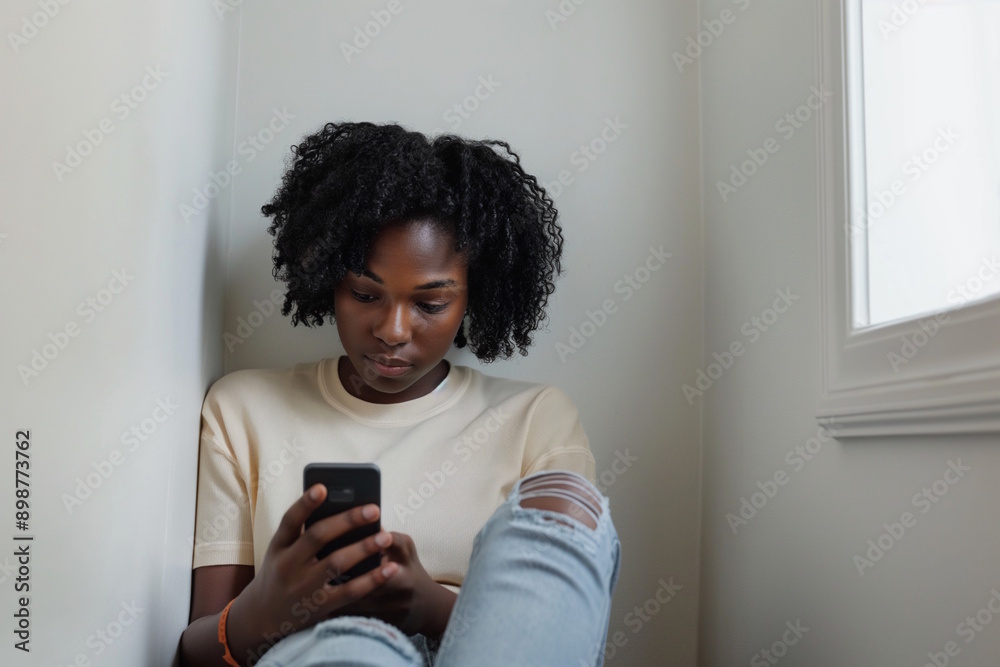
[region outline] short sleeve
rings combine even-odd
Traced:
[[[596,483],[595,460],[589,446],[589,441],[582,427],[576,407],[565,393],[554,387],[547,387],[539,396],[530,415],[521,473],[522,477],[541,471],[554,470],[565,470],[577,473]]]
[[[214,386],[206,398],[202,413],[199,459],[197,501],[193,563],[193,568],[211,565],[254,565],[252,524],[250,499],[245,476],[241,470],[232,445],[228,442]]]

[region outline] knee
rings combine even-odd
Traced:
[[[521,483],[520,491],[520,507],[542,509],[572,517],[595,530],[602,513],[602,498],[600,493],[590,482],[575,473],[559,472],[539,474]]]

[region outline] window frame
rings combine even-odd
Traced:
[[[818,184],[822,361],[822,385],[816,413],[820,425],[838,427],[837,438],[985,433],[1000,433],[1000,296],[897,322],[855,330],[853,315],[856,311],[852,289],[852,265],[862,261],[862,254],[851,250],[860,244],[854,212],[867,210],[865,184],[863,169],[850,169],[863,154],[863,90],[856,93],[850,84],[860,82],[860,60],[852,56],[853,39],[860,38],[860,0],[820,0],[817,13],[818,79],[835,97],[818,112]]]

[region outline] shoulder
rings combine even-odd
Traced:
[[[528,411],[533,412],[540,410],[546,412],[564,413],[576,416],[577,409],[568,395],[558,387],[549,384],[519,380],[489,375],[474,368],[459,366],[455,367],[468,382],[468,394],[493,405],[504,403],[513,403],[521,405]]]
[[[225,411],[236,407],[271,401],[278,396],[283,396],[300,391],[315,390],[318,362],[298,364],[288,369],[244,369],[231,372],[218,379],[209,388],[205,398],[205,411]]]

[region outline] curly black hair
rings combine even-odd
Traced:
[[[288,286],[281,314],[288,315],[294,305],[293,324],[322,325],[327,317],[335,321],[333,291],[348,272],[361,274],[377,233],[386,225],[416,220],[431,220],[453,234],[457,249],[468,257],[468,288],[467,333],[461,328],[454,344],[462,348],[466,343],[478,359],[485,362],[511,357],[515,350],[526,356],[533,332],[543,325],[549,295],[554,291],[554,277],[560,273],[563,238],[554,204],[536,178],[522,170],[519,157],[505,141],[471,140],[449,134],[430,138],[395,124],[378,125],[368,122],[329,123],[294,147],[281,185],[270,202],[261,208],[263,215],[274,219],[268,230],[274,237],[274,277]]]

